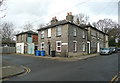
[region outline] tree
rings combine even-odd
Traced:
[[[4,13],[2,12],[6,10],[7,9],[3,6],[5,6],[4,2],[5,4],[5,0],[0,0],[0,12],[0,19],[5,17],[6,15],[7,14],[1,14],[2,13]]]
[[[29,23],[25,24],[23,29],[27,31],[34,30],[33,27],[33,25]]]
[[[10,42],[13,41],[15,34],[14,28],[15,30],[15,28],[13,24],[9,22],[4,22],[1,26],[1,30],[0,31],[2,35],[2,42],[4,42],[8,44],[8,46]]]
[[[104,20],[100,20],[96,22],[93,22],[92,25],[98,29],[106,33],[107,33],[109,28],[113,28],[117,26],[115,25],[118,24],[114,22],[110,19],[102,19]]]
[[[76,14],[78,15],[74,15],[74,23],[77,24],[87,24],[88,20],[89,20],[89,16],[88,16],[84,14]]]
[[[120,26],[115,22],[111,20],[113,19],[102,19],[104,20],[100,20],[96,22],[93,22],[92,25],[98,29],[108,34],[109,36],[109,46],[115,46],[116,44],[115,40],[116,40],[117,37],[120,41],[120,27],[119,29]]]
[[[44,27],[45,25],[44,24],[40,24],[38,27],[38,29],[40,29]]]

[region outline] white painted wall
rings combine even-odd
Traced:
[[[24,54],[24,43],[16,43],[16,53],[19,53]]]

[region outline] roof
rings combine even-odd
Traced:
[[[60,20],[62,21],[58,21],[57,23],[49,25],[39,29],[37,30],[39,31],[49,28],[50,28],[61,25],[68,24],[74,25],[85,30],[88,30],[84,28],[73,23],[65,20]]]
[[[98,29],[89,24],[88,25],[82,24],[80,26],[85,28],[86,26],[87,28],[90,27],[95,30],[97,30],[97,31],[106,35],[108,35],[108,34],[102,31],[101,31]]]
[[[29,34],[38,35],[38,33],[31,31],[25,31],[27,32],[22,32],[18,34],[16,34],[16,36],[24,34]]]

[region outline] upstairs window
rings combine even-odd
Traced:
[[[44,31],[42,31],[41,34],[41,38],[44,38]]]
[[[77,36],[77,32],[76,28],[73,28],[73,36]]]
[[[31,34],[28,34],[28,37],[31,37]]]
[[[85,31],[83,31],[82,35],[83,37],[81,38],[85,38]]]
[[[56,36],[61,36],[61,26],[57,26],[59,27],[56,27]]]
[[[61,41],[56,41],[56,50],[57,52],[61,52]]]
[[[51,37],[51,28],[49,28],[48,31],[48,37]]]

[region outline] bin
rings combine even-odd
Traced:
[[[36,56],[40,56],[41,55],[41,51],[40,50],[36,50]]]
[[[41,56],[45,56],[45,51],[43,49],[41,52]]]
[[[54,50],[52,51],[51,52],[51,56],[53,57],[57,56],[55,54],[55,50]]]

